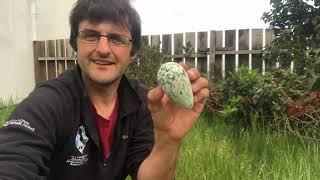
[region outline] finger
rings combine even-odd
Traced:
[[[189,69],[188,65],[182,62],[180,62],[179,65],[180,65],[187,71]]]
[[[196,79],[200,77],[200,75],[199,71],[195,68],[193,68],[189,69],[188,65],[182,62],[178,63],[185,69],[188,75],[191,82]]]
[[[196,93],[200,90],[204,88],[207,88],[208,86],[208,80],[204,78],[200,78],[191,83],[193,93]]]
[[[164,93],[160,86],[157,86],[157,87],[149,91],[147,96],[148,98],[148,105],[149,109],[151,112],[155,112],[159,110],[160,109],[162,105],[161,102],[162,98],[164,95]]]
[[[201,76],[200,75],[200,71],[199,73],[198,69],[194,68],[192,68],[188,70],[187,73],[190,80],[192,82],[200,78]]]
[[[204,88],[198,91],[198,92],[194,94],[194,103],[205,103],[205,102],[209,96],[209,90],[208,88]]]
[[[194,96],[194,103],[193,110],[196,112],[201,113],[203,110],[205,104],[209,96],[209,90],[206,88],[205,88],[201,90]]]

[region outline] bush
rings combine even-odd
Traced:
[[[126,74],[129,78],[139,80],[139,81],[144,83],[149,89],[156,87],[157,83],[157,72],[161,65],[162,64],[169,61],[169,59],[165,57],[162,53],[159,52],[159,47],[153,46],[154,47],[147,46],[143,46],[139,52],[136,59],[130,64],[126,72]]]
[[[218,91],[221,96],[219,104],[222,108],[220,114],[224,120],[231,122],[238,123],[246,127],[253,125],[251,119],[252,115],[259,115],[258,122],[253,122],[259,126],[265,126],[266,124],[270,124],[273,119],[273,112],[280,107],[281,101],[283,94],[281,87],[277,87],[277,86],[273,81],[272,77],[268,76],[263,76],[256,71],[251,71],[245,67],[240,67],[237,72],[231,73],[229,77],[221,81],[221,82],[218,86]]]
[[[279,120],[281,120],[284,125],[284,129],[289,132],[293,133],[310,138],[320,139],[320,91],[311,91],[307,94],[305,94],[295,101],[291,98],[288,99],[286,104],[287,108],[287,114],[284,113],[279,116]]]
[[[238,71],[233,73],[227,78],[221,81],[216,90],[215,96],[208,98],[216,103],[210,103],[219,105],[215,107],[221,108],[215,111],[226,121],[246,127],[263,128],[274,129],[299,133],[309,137],[320,137],[320,91],[313,88],[314,83],[309,83],[310,76],[299,76],[295,73],[291,73],[286,70],[280,69],[276,69],[263,75],[259,74],[255,71],[251,71],[247,68],[241,66]],[[220,98],[214,98],[218,93]]]

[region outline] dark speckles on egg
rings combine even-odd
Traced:
[[[192,108],[193,102],[193,95],[190,81],[184,69],[178,64],[174,62],[170,62],[163,64],[159,69],[157,77],[158,81],[158,82],[161,87],[170,98],[177,104],[182,106],[186,108]]]

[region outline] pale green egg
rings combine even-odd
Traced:
[[[169,96],[173,102],[183,107],[190,109],[193,107],[193,94],[190,80],[184,68],[177,63],[173,62],[169,62],[162,64],[158,71],[157,78],[159,84],[162,89],[164,90],[165,94]]]

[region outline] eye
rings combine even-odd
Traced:
[[[114,44],[117,45],[125,45],[129,43],[130,39],[126,36],[118,34],[109,34],[108,37],[109,41]]]
[[[81,38],[86,41],[93,42],[99,40],[100,36],[100,33],[95,31],[87,30],[83,31],[82,30],[79,34],[80,38]]]

